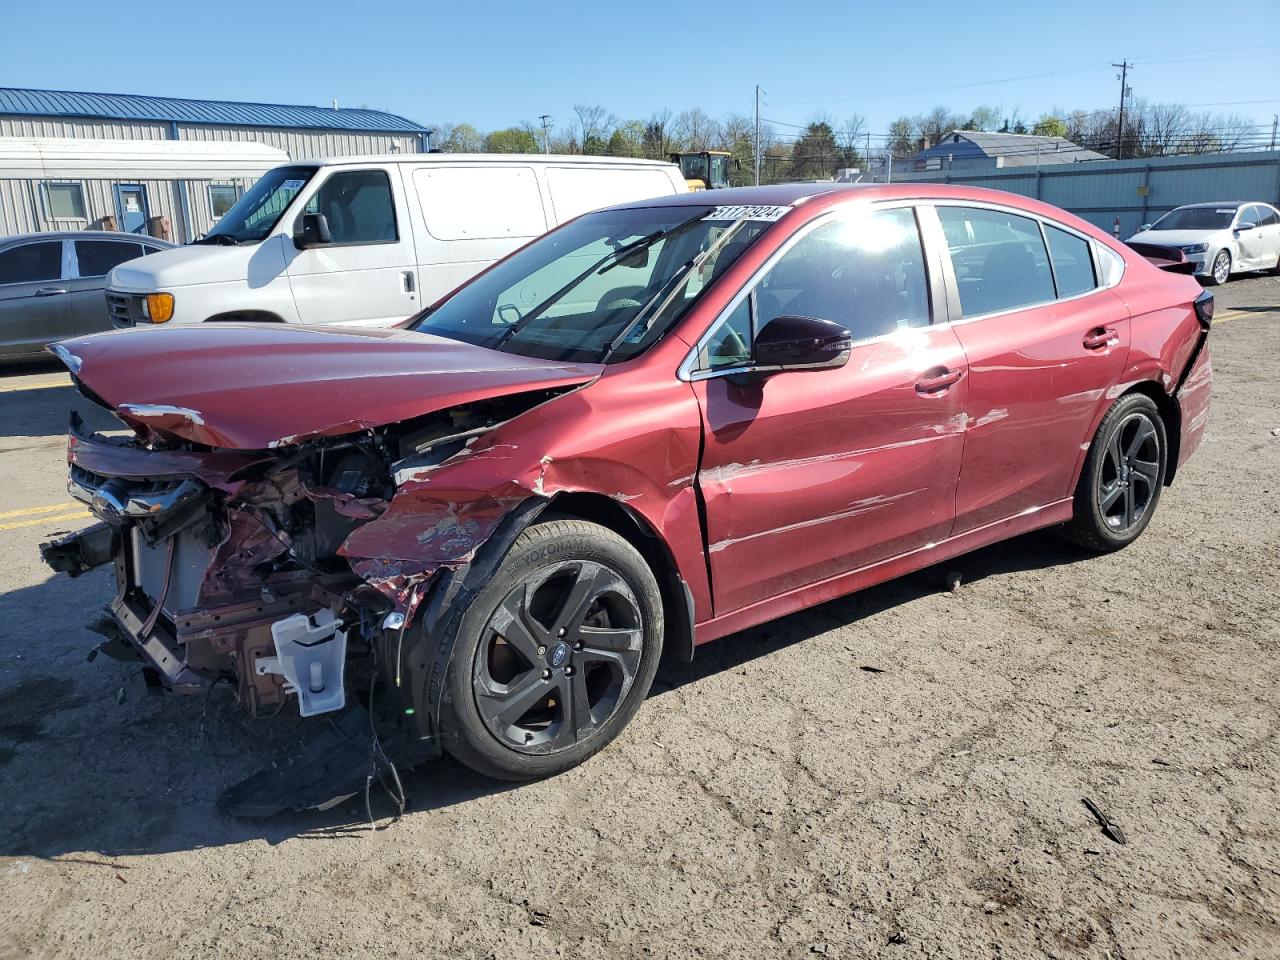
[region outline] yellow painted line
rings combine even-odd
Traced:
[[[57,512],[79,507],[78,503],[73,501],[54,504],[20,509],[0,513],[0,520],[36,514]]]
[[[85,510],[77,511],[8,523],[0,523],[0,531],[4,531],[46,524],[68,520],[83,519],[87,518],[91,515]]]
[[[6,385],[0,386],[0,393],[31,391],[47,389],[69,387],[73,384],[68,380],[42,381],[30,383]]]

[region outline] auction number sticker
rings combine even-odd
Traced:
[[[744,218],[749,220],[771,222],[776,221],[788,212],[791,208],[787,206],[763,205],[725,205],[715,207],[702,219],[709,220],[727,220],[732,221]]]
[[[290,179],[284,181],[281,185],[280,189],[286,191],[293,191],[295,192],[301,189],[305,182],[303,179]]]

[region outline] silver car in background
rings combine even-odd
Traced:
[[[176,246],[169,242],[138,234],[92,231],[34,233],[0,238],[0,361],[40,357],[46,344],[70,337],[112,329],[105,298],[106,275],[118,264]]]
[[[1197,264],[1195,274],[1211,285],[1224,284],[1233,273],[1262,270],[1280,273],[1280,211],[1266,202],[1197,203],[1176,208],[1153,224],[1145,225],[1128,241],[1176,247],[1191,261]]]

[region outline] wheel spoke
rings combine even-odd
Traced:
[[[1155,435],[1154,427],[1144,418],[1138,421],[1138,426],[1125,451],[1125,457],[1134,458],[1147,441]]]
[[[1104,514],[1111,509],[1119,498],[1125,492],[1126,486],[1118,481],[1116,481],[1111,484],[1103,488],[1102,495],[1099,505],[1100,509]]]
[[[494,631],[499,634],[531,665],[539,662],[538,648],[547,644],[547,631],[528,614],[528,587],[522,591],[508,596],[495,614],[492,624]]]
[[[1124,484],[1124,515],[1123,528],[1127,529],[1132,526],[1135,521],[1135,491],[1133,481]]]
[[[1123,459],[1121,451],[1120,431],[1118,429],[1111,437],[1107,447],[1107,457],[1110,461],[1114,469],[1116,476],[1118,476]]]
[[[556,683],[556,694],[560,707],[560,718],[557,722],[551,745],[555,749],[571,746],[590,735],[595,726],[591,711],[585,675],[579,669],[571,676],[561,676]]]
[[[547,685],[543,680],[539,669],[531,669],[516,677],[509,685],[485,684],[479,688],[478,706],[482,716],[500,733],[516,722],[550,692]]]
[[[553,624],[553,634],[560,635],[581,622],[592,602],[599,594],[597,582],[610,576],[600,565],[584,561],[578,565],[574,581],[566,595]]]
[[[1158,462],[1138,459],[1131,460],[1131,468],[1135,473],[1141,477],[1150,485],[1154,485],[1157,479],[1159,470],[1159,466]]]
[[[583,626],[579,628],[578,635],[583,644],[584,651],[611,652],[618,653],[632,651],[639,651],[641,644],[641,631],[637,628],[612,628]]]

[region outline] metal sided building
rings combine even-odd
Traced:
[[[0,170],[0,235],[41,230],[104,227],[161,235],[167,226],[170,239],[184,243],[206,232],[254,179],[271,166],[294,160],[353,155],[425,152],[428,130],[406,118],[376,110],[248,103],[0,87],[0,145],[22,154],[14,140],[34,142],[43,154],[69,157],[68,140],[115,142],[100,144],[101,177],[50,176],[39,178],[14,178]],[[173,176],[148,180],[139,172],[129,172],[127,146],[153,141],[182,142],[170,159],[180,158],[187,144],[220,145],[227,162],[237,150],[247,158],[241,173],[213,178],[217,160],[188,175],[172,170]],[[262,164],[252,153],[268,146],[274,162]],[[114,153],[123,161],[112,171],[108,159]]]

